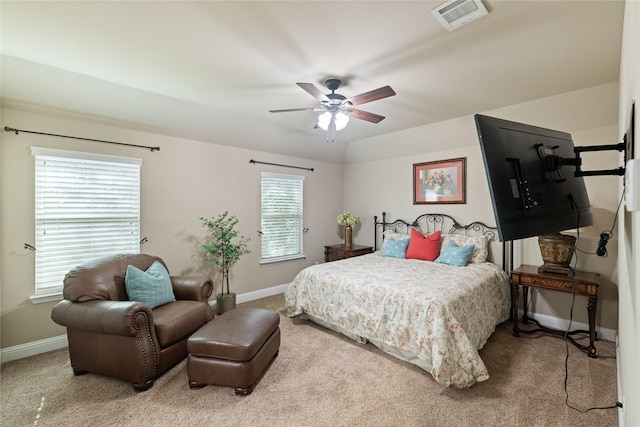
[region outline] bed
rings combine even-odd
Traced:
[[[387,222],[384,212],[381,221],[374,217],[375,251],[370,254],[308,267],[299,273],[285,291],[285,308],[288,317],[301,316],[361,343],[370,342],[389,354],[418,366],[430,373],[437,383],[447,387],[466,388],[489,378],[488,371],[478,352],[485,344],[498,324],[509,319],[510,303],[510,289],[508,276],[501,267],[491,261],[496,230],[478,221],[464,226],[447,214],[424,214],[410,222],[402,220]],[[444,248],[467,248],[473,243],[473,249],[465,266],[461,266],[440,262],[439,257],[434,261],[388,256],[391,250],[414,232],[418,231],[422,237],[440,236],[440,255],[446,254]],[[378,240],[383,243],[378,251]]]

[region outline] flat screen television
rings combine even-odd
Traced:
[[[567,133],[476,114],[475,119],[493,206],[500,241],[509,241],[563,231],[593,224],[593,216],[583,178],[575,176],[575,167],[562,162],[575,158],[574,145],[571,135]]]

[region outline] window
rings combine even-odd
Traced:
[[[304,176],[276,174],[263,172],[261,176],[261,263],[267,263],[300,258],[304,258],[303,251],[303,190]]]
[[[32,153],[35,157],[35,262],[35,293],[34,302],[41,302],[53,299],[61,293],[65,274],[71,269],[89,260],[118,253],[139,253],[139,183],[141,159],[101,155],[36,147],[32,147]]]

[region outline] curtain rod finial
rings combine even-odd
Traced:
[[[4,129],[7,132],[15,132],[16,135],[18,135],[18,130],[10,127],[9,126],[5,126]]]

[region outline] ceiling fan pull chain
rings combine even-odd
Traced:
[[[335,120],[335,114],[332,114],[331,117],[327,134],[327,142],[329,142],[333,143],[335,140],[336,125]],[[330,142],[329,140],[330,137]]]

